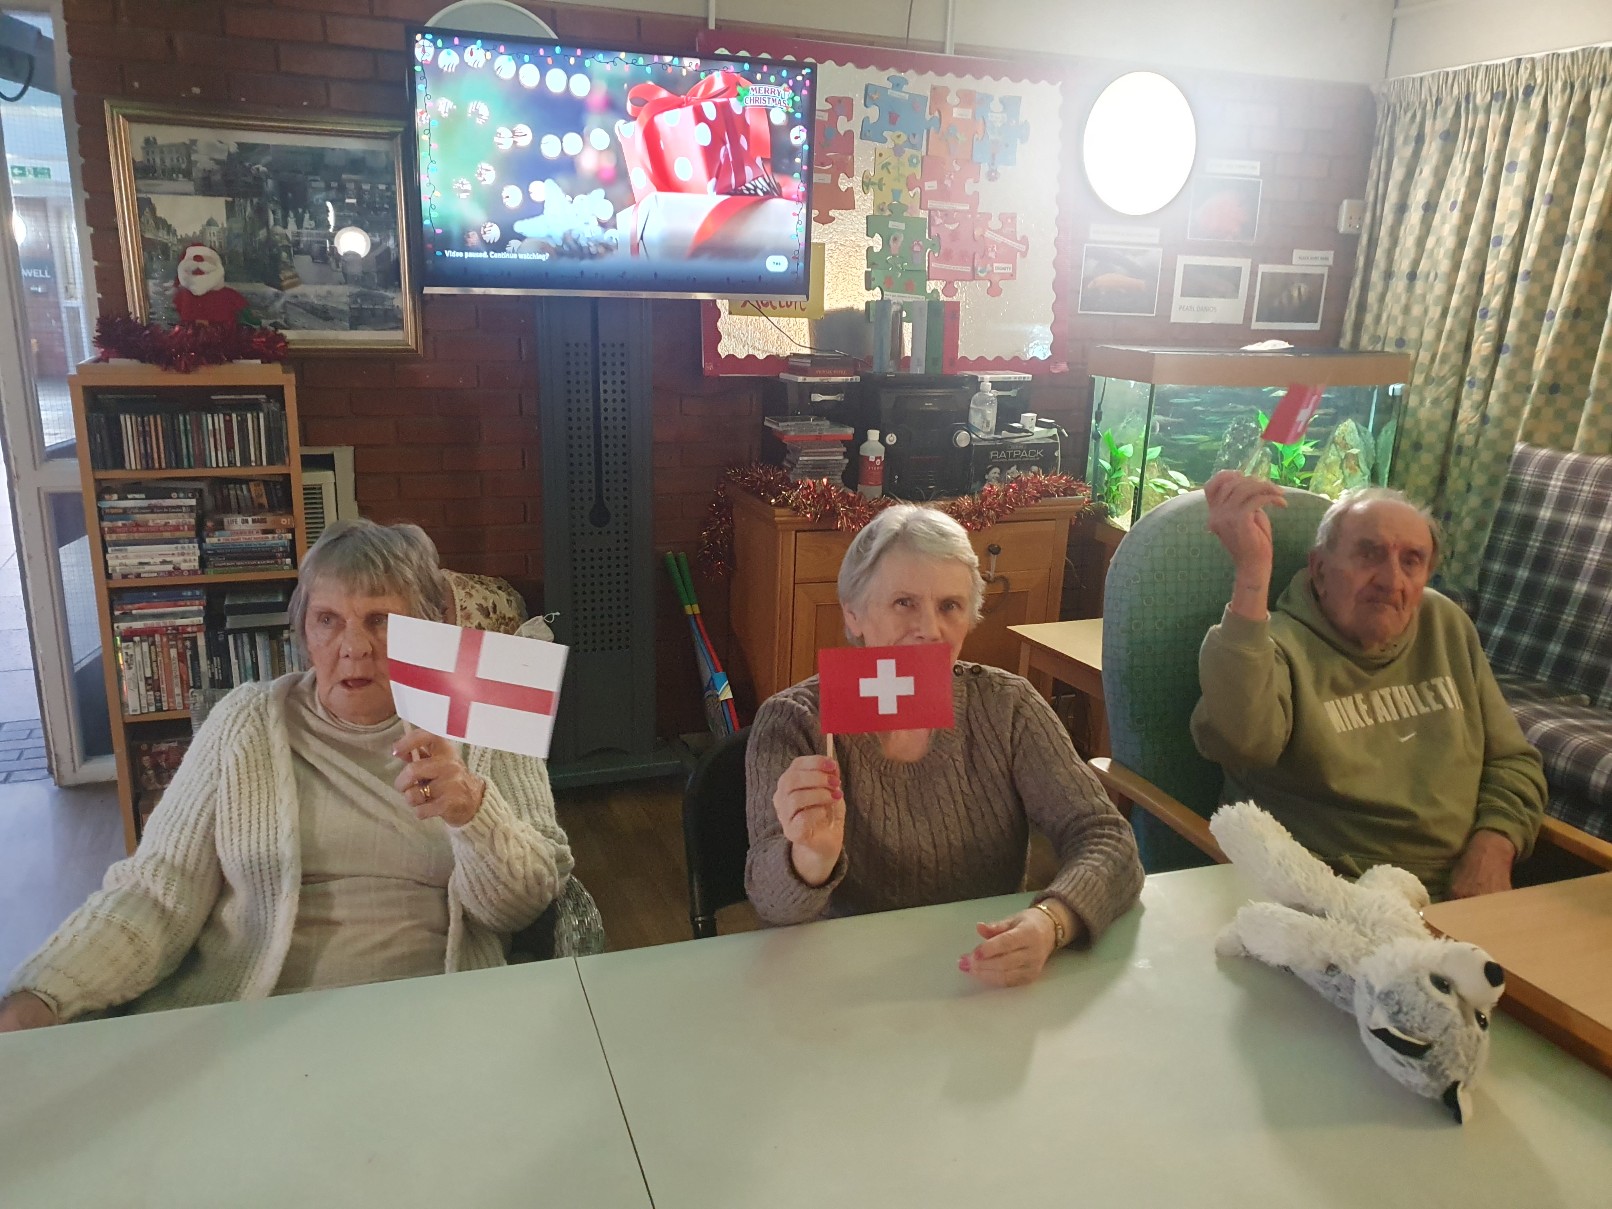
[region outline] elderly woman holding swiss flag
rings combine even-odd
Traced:
[[[563,889],[573,864],[565,835],[557,825],[546,770],[538,758],[454,743],[410,726],[397,715],[388,678],[388,616],[441,617],[445,589],[433,543],[418,527],[345,520],[329,527],[304,559],[289,616],[312,669],[238,687],[215,707],[201,727],[133,855],[109,869],[103,886],[17,971],[0,1009],[0,1031],[53,1024],[118,1005],[146,1011],[503,965],[511,935],[532,923]]]
[[[757,714],[747,748],[748,896],[765,922],[779,924],[1012,893],[1022,889],[1031,825],[1053,841],[1061,866],[1051,884],[1011,917],[978,924],[978,943],[958,959],[959,968],[991,986],[1032,982],[1059,947],[1087,944],[1136,901],[1144,877],[1130,828],[1076,753],[1058,717],[1027,681],[1003,670],[958,661],[964,641],[980,616],[984,584],[968,535],[954,519],[934,509],[902,504],[884,510],[854,538],[839,570],[838,589],[847,635],[861,651],[820,651],[819,675],[768,698]]]

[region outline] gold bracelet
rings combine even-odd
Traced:
[[[1033,908],[1042,912],[1053,924],[1055,931],[1055,949],[1061,949],[1066,945],[1067,935],[1065,927],[1055,912],[1050,909],[1044,899],[1032,904]]]

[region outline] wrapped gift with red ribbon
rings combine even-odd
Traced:
[[[804,202],[787,198],[735,195],[710,197],[667,192],[654,194],[634,206],[626,207],[617,214],[616,227],[627,232],[631,255],[681,262],[699,257],[744,260],[773,251],[780,252],[799,245],[799,233],[807,218]]]
[[[616,128],[636,201],[642,203],[656,193],[685,193],[725,195],[774,192],[764,185],[770,178],[771,134],[767,109],[743,104],[740,89],[750,83],[734,73],[718,71],[702,79],[682,97],[654,83],[642,83],[632,88],[626,97],[630,121],[618,122]]]

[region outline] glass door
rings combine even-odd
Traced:
[[[0,556],[0,650],[8,653],[0,674],[0,729],[35,703],[50,773],[63,785],[114,778],[111,744],[67,376],[75,366],[91,356],[95,313],[76,142],[59,0],[38,0],[34,5],[8,5],[0,18],[0,146],[6,162],[0,185],[0,434],[12,532],[0,535]]]

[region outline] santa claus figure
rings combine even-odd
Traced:
[[[229,326],[237,325],[248,303],[242,294],[224,284],[225,271],[219,254],[206,244],[191,244],[183,251],[176,273],[173,303],[183,323],[213,323]]]

